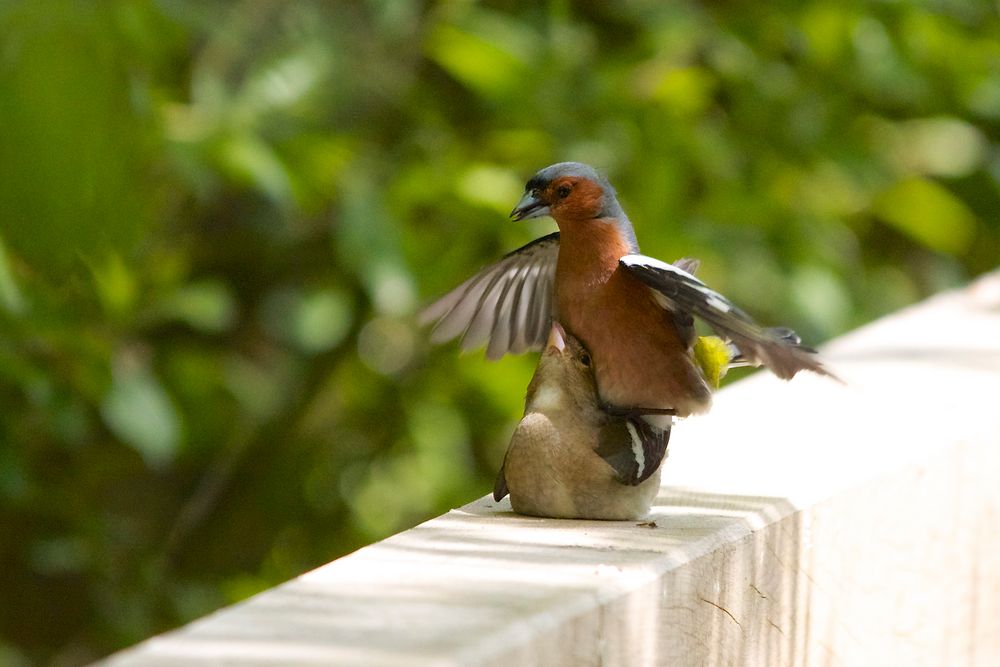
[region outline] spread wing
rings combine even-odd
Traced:
[[[506,255],[498,262],[485,268],[424,309],[420,316],[421,324],[436,323],[430,340],[437,344],[461,336],[461,349],[470,350],[488,342],[487,357],[495,360],[507,353],[519,353],[543,348],[549,331],[554,309],[554,280],[560,235],[556,232],[540,238]]]
[[[651,288],[658,303],[667,310],[676,313],[688,313],[704,321],[719,335],[733,342],[747,363],[766,366],[782,379],[789,379],[802,369],[834,377],[817,358],[815,350],[800,344],[796,336],[788,337],[787,330],[762,328],[747,314],[727,299],[681,268],[647,256],[632,254],[621,258],[620,265],[636,278]]]

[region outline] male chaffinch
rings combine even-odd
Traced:
[[[671,430],[655,430],[640,422],[608,414],[599,404],[589,352],[574,337],[567,335],[558,322],[553,322],[547,344],[527,390],[524,415],[514,432],[494,488],[494,499],[498,501],[509,493],[513,509],[521,514],[558,518],[621,520],[637,518],[647,513],[659,489],[661,463]],[[657,439],[659,457],[650,461],[645,455],[647,439]],[[647,432],[641,436],[636,430],[644,427]]]
[[[704,321],[726,341],[735,344],[747,365],[764,365],[781,378],[789,379],[802,369],[831,376],[812,351],[784,329],[764,329],[730,301],[693,276],[687,263],[672,265],[640,254],[633,228],[608,180],[588,165],[566,161],[542,169],[527,182],[524,195],[510,215],[515,221],[550,215],[560,229],[504,256],[499,262],[484,269],[425,309],[423,320],[438,322],[431,339],[438,343],[461,335],[463,350],[486,343],[489,358],[541,348],[552,320],[556,319],[591,352],[600,402],[621,414],[635,413],[657,428],[668,428],[674,418],[706,412],[711,405],[711,385],[696,356],[695,316]]]

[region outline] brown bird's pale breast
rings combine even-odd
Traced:
[[[711,393],[686,343],[681,337],[669,314],[656,304],[647,287],[619,268],[618,260],[630,251],[616,226],[609,221],[593,220],[559,220],[561,236],[556,278],[556,294],[559,318],[566,329],[584,343],[592,354],[599,393],[603,400],[621,407],[674,408],[680,416],[703,412],[710,407]]]

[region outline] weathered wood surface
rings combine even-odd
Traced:
[[[516,516],[485,498],[329,564],[249,600],[111,657],[110,665],[282,664],[406,665],[1000,665],[1000,274],[993,274],[962,291],[941,296],[863,328],[828,345],[823,352],[848,384],[804,376],[786,384],[760,373],[719,393],[713,413],[677,426],[660,495],[649,518],[656,524],[543,520]]]

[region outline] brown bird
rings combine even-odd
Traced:
[[[635,519],[647,513],[659,489],[660,466],[667,447],[669,430],[656,433],[647,426],[648,433],[641,435],[625,417],[610,415],[602,409],[597,395],[590,353],[558,324],[553,322],[547,344],[527,390],[524,415],[513,435],[494,488],[494,499],[498,501],[509,493],[513,509],[519,513],[543,517],[615,520]],[[647,459],[643,439],[659,438],[659,458]]]
[[[711,385],[695,354],[694,317],[703,320],[725,340],[734,344],[747,365],[764,365],[781,378],[789,379],[802,369],[831,376],[810,348],[801,345],[797,336],[785,329],[764,329],[725,297],[709,288],[686,269],[640,254],[633,228],[608,180],[586,164],[567,162],[545,167],[527,182],[524,195],[510,215],[515,221],[551,215],[560,230],[526,245],[483,270],[427,308],[423,320],[438,322],[432,337],[437,343],[461,335],[463,349],[488,342],[487,354],[490,358],[542,347],[550,322],[557,318],[590,352],[601,404],[617,414],[636,415],[659,428],[668,428],[674,417],[706,412],[711,404]]]

